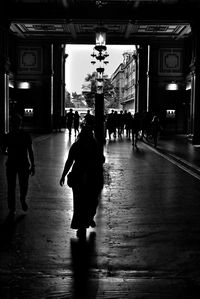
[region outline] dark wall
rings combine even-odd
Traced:
[[[11,103],[15,102],[15,107],[22,115],[25,108],[33,108],[33,117],[28,119],[29,125],[32,125],[33,129],[45,131],[50,131],[52,119],[51,112],[51,47],[50,43],[46,42],[45,43],[36,41],[24,42],[20,40],[11,41],[15,44],[14,50],[10,52],[11,60],[11,70],[13,75],[14,89],[11,94]],[[20,82],[27,82],[31,85],[29,89],[20,89],[19,86]],[[26,118],[25,123],[26,125]]]
[[[155,43],[151,45],[150,68],[150,109],[153,114],[159,115],[166,133],[168,132],[173,133],[187,133],[187,125],[189,116],[190,98],[190,94],[186,90],[186,82],[189,71],[189,67],[191,60],[191,46],[182,42]],[[178,90],[167,90],[167,85],[173,81],[178,84]],[[175,111],[175,116],[170,116],[165,112],[170,109]]]

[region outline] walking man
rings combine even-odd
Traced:
[[[73,110],[72,107],[66,115],[66,126],[69,132],[69,136],[71,136],[72,124],[73,126],[74,116]]]
[[[26,198],[28,190],[29,175],[35,175],[34,155],[32,147],[32,142],[30,134],[24,131],[21,127],[22,122],[22,118],[19,114],[15,114],[11,119],[11,125],[10,132],[4,135],[3,142],[3,150],[7,157],[6,165],[7,185],[8,190],[7,193],[9,216],[14,216],[16,211],[16,202],[15,198],[16,184],[17,175],[19,180],[20,194],[20,199],[23,211],[28,211],[28,206],[26,202]]]

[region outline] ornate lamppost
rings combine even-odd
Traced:
[[[104,80],[103,76],[104,70],[103,64],[107,64],[108,62],[109,61],[105,60],[109,55],[107,52],[106,41],[106,29],[101,27],[96,29],[96,43],[94,48],[93,49],[93,53],[90,55],[94,58],[90,63],[94,64],[96,63],[95,58],[99,63],[99,67],[96,68],[97,73],[96,82],[95,106],[95,120],[96,124],[95,129],[95,135],[97,139],[102,146],[102,151],[103,149],[103,145],[105,142],[104,116],[104,97],[103,86]]]
[[[90,55],[94,58],[93,59],[90,63],[95,64],[97,59],[100,65],[96,68],[97,74],[96,82],[97,88],[97,92],[98,94],[103,93],[103,77],[104,69],[103,64],[107,64],[110,63],[106,60],[105,59],[110,55],[107,53],[106,40],[106,31],[105,29],[100,27],[96,29],[96,44],[94,48],[93,49],[93,53]]]

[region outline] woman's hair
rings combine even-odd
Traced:
[[[83,139],[93,138],[94,136],[93,132],[90,126],[85,125],[84,127],[83,125],[81,131],[78,136],[79,139],[82,138],[80,139],[84,138]]]

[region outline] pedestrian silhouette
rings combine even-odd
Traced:
[[[158,116],[154,115],[152,121],[151,120],[152,135],[154,146],[155,147],[157,147],[158,137],[158,136],[160,129],[160,122]]]
[[[35,173],[34,156],[31,137],[29,133],[24,131],[21,127],[22,121],[22,117],[18,114],[12,115],[11,121],[10,132],[4,135],[3,140],[3,150],[7,157],[6,165],[7,185],[7,196],[8,202],[9,216],[14,217],[16,210],[16,180],[18,175],[20,191],[20,199],[23,211],[28,211],[28,206],[26,202],[26,198],[28,190],[29,175],[34,175]]]
[[[88,108],[86,115],[84,117],[86,127],[87,126],[92,128],[92,130],[94,130],[95,124],[95,119],[94,115],[91,114],[89,109]]]
[[[69,111],[66,115],[66,126],[69,132],[69,136],[71,136],[71,132],[73,123],[74,117],[73,109],[71,107]]]
[[[77,133],[79,133],[80,120],[80,116],[78,112],[79,111],[75,111],[74,118],[74,132],[76,137]]]
[[[109,139],[111,139],[111,135],[114,134],[114,138],[116,138],[116,117],[114,113],[114,110],[113,110],[108,114],[106,122],[106,128],[108,131]]]
[[[86,229],[91,226],[92,227],[96,226],[94,219],[98,205],[99,196],[101,191],[103,187],[103,163],[105,162],[105,158],[99,145],[94,136],[91,128],[84,125],[76,140],[70,148],[68,156],[63,171],[60,181],[60,184],[62,187],[65,181],[65,177],[68,173],[68,185],[72,187],[73,193],[73,215],[71,223],[71,229],[77,229],[77,237],[86,237]],[[72,166],[71,176],[72,182],[69,182],[69,171]]]
[[[118,115],[117,123],[118,137],[119,137],[121,138],[124,133],[124,122],[123,111],[122,109]]]
[[[131,132],[132,126],[133,116],[132,118],[131,112],[127,112],[126,117],[126,122],[125,126],[126,130],[126,135],[129,140],[131,137]]]
[[[144,139],[145,138],[147,142],[151,134],[151,129],[152,113],[149,111],[143,111],[142,115],[141,116],[141,125],[142,135],[142,139]]]
[[[140,116],[138,112],[136,112],[133,117],[132,120],[132,144],[134,148],[134,145],[137,150],[137,145],[139,137],[139,133],[141,128],[140,123]]]

